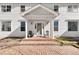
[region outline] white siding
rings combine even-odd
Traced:
[[[16,4],[12,3],[14,4],[8,4],[10,3],[7,4],[3,3],[5,4],[0,4],[0,6],[3,5],[11,5],[12,7],[12,11],[10,12],[4,12],[6,13],[2,12],[1,11],[1,7],[0,10],[0,37],[12,36],[15,37],[13,36],[18,37],[24,37],[25,36],[25,32],[21,32],[20,29],[20,21],[24,21],[28,19],[23,19],[22,17],[22,13],[20,11],[20,5],[25,5],[26,7],[25,6],[26,11],[30,8],[31,8],[36,5],[38,4],[22,4],[18,3]],[[51,20],[55,21],[53,20],[58,20],[59,22],[59,31],[56,31],[52,34],[57,37],[62,36],[66,36],[79,37],[79,28],[78,26],[78,31],[74,32],[68,32],[67,29],[68,28],[67,25],[67,21],[65,20],[72,20],[79,21],[79,13],[77,13],[73,12],[75,13],[72,12],[72,13],[67,12],[67,10],[68,4],[56,4],[54,5],[58,5],[59,6],[59,10],[58,14],[60,14],[54,19]],[[11,27],[12,31],[10,32],[2,32],[1,29],[1,21],[5,21],[6,19],[7,21],[10,20],[11,22]],[[53,10],[53,8],[54,4],[46,4],[41,4],[48,8],[52,10]],[[34,26],[33,28],[30,24],[30,22],[28,22],[28,29],[31,30],[32,28],[32,31],[36,32],[35,31]],[[36,11],[34,11],[33,14],[37,14],[36,13],[38,14],[38,11],[39,13],[41,12],[45,14],[44,11],[45,10],[40,10],[40,12],[38,10]],[[50,24],[48,24],[45,28],[49,30],[50,32],[49,27],[50,29]],[[33,26],[35,24],[33,21]],[[79,12],[79,8],[78,7],[78,12]],[[79,7],[79,4],[78,5]],[[79,27],[79,24],[78,25]]]

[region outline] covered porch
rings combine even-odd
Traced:
[[[34,37],[50,37],[54,38],[54,36],[53,31],[54,33],[53,28],[53,22],[54,18],[56,18],[58,14],[53,11],[42,5],[38,5],[36,6],[35,6],[27,11],[25,12],[24,12],[23,16],[25,20],[26,30],[26,40],[29,36],[29,33],[33,34]]]

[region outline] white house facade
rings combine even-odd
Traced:
[[[27,39],[29,36],[29,34],[32,34],[32,36],[45,36],[54,38],[63,36],[66,37],[79,37],[79,4],[77,3],[69,3],[71,4],[67,3],[1,3],[0,6],[0,38],[9,37],[25,37]]]

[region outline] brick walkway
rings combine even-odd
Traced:
[[[68,45],[64,46],[60,46],[58,42],[56,40],[49,38],[45,39],[47,38],[38,39],[40,38],[36,39],[38,38],[34,39],[36,38],[29,39],[31,38],[27,39],[23,39],[21,42],[20,41],[18,45],[11,45],[11,47],[9,43],[9,46],[5,46],[5,44],[2,48],[1,50],[0,48],[0,55],[79,55],[79,49],[72,46],[66,46]],[[0,47],[1,49],[1,45]]]
[[[19,46],[16,46],[10,47],[0,50],[0,54],[2,55],[6,54],[11,55],[79,55],[79,49],[76,48],[72,46],[64,46],[50,45],[23,45]]]

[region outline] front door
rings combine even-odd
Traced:
[[[36,26],[36,32],[38,36],[44,35],[43,34],[43,24],[41,23],[37,23]]]

